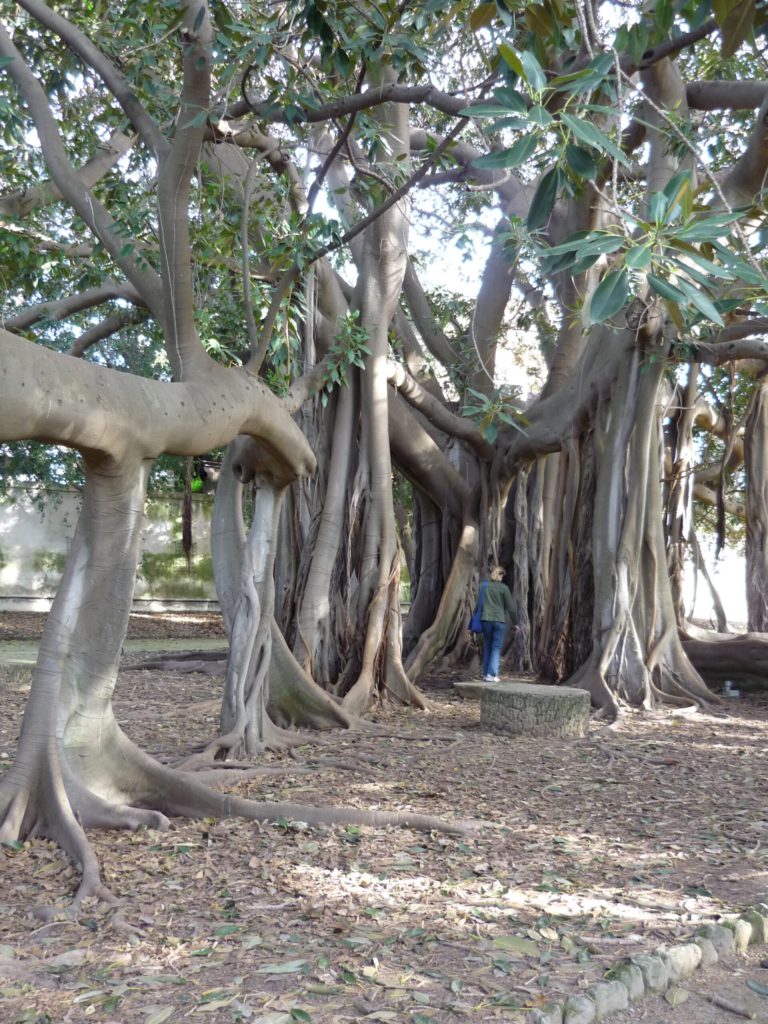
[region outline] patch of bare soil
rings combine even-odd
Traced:
[[[0,847],[0,991],[3,1022],[137,1022],[190,1021],[329,1024],[358,1020],[413,1024],[524,1020],[526,1009],[583,989],[624,957],[691,937],[702,920],[712,920],[761,900],[768,889],[768,810],[765,803],[768,696],[730,702],[727,716],[632,715],[610,731],[595,721],[585,741],[516,739],[480,732],[478,703],[456,697],[447,679],[433,679],[426,686],[434,707],[428,714],[384,707],[376,716],[392,735],[382,737],[336,732],[309,738],[295,756],[269,755],[260,764],[266,774],[228,782],[235,792],[261,799],[363,806],[485,820],[471,837],[351,827],[308,828],[296,822],[260,826],[239,821],[176,821],[169,833],[93,833],[106,881],[123,902],[123,916],[139,930],[132,937],[113,931],[105,906],[86,906],[77,923],[63,918],[44,924],[31,913],[37,904],[67,903],[78,874],[51,843],[35,838],[20,848]],[[221,678],[135,669],[140,655],[129,656],[115,696],[118,717],[133,738],[156,756],[173,760],[187,755],[215,733]],[[23,684],[7,683],[0,693],[0,756],[11,758],[26,693]],[[757,954],[711,970],[738,971],[768,984]],[[665,1004],[654,999],[618,1020],[660,1022]],[[693,998],[673,1011],[678,1024],[720,1024],[736,1016],[684,1016]],[[705,986],[706,971],[686,987]]]

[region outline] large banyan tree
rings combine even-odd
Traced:
[[[176,813],[320,816],[307,808],[273,808],[216,794],[148,758],[127,739],[112,714],[111,699],[130,607],[147,479],[158,456],[194,456],[224,448],[212,537],[217,586],[231,642],[220,732],[201,757],[241,756],[292,740],[286,726],[363,726],[360,716],[378,696],[421,705],[418,679],[437,659],[467,659],[466,623],[478,575],[493,557],[507,565],[522,625],[507,656],[509,666],[585,687],[606,712],[663,701],[697,705],[713,699],[699,672],[759,674],[764,644],[759,635],[720,638],[688,627],[681,580],[686,558],[702,563],[696,527],[712,512],[723,537],[730,518],[746,522],[752,630],[765,629],[766,427],[762,196],[768,161],[768,84],[756,79],[763,25],[753,4],[659,4],[649,9],[559,3],[276,3],[267,7],[187,0],[155,7],[94,2],[74,11],[38,0],[21,0],[0,24],[4,266],[0,441],[56,444],[79,453],[85,499],[71,554],[43,638],[15,764],[0,784],[0,839],[17,839],[37,828],[56,838],[85,865],[84,893],[100,886],[82,827],[160,825]],[[526,395],[507,375],[526,349],[537,349],[543,383]],[[408,566],[411,612],[401,622],[401,564]],[[362,812],[337,812],[334,820],[363,820]]]

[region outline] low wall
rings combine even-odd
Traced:
[[[16,487],[8,499],[0,499],[0,607],[17,610],[46,610],[56,590],[67,558],[79,512],[81,496],[79,491],[67,489],[45,491],[43,495]],[[188,603],[195,607],[215,605],[216,600],[210,552],[210,524],[213,498],[206,495],[192,495],[192,526],[193,550],[189,567],[182,550],[182,496],[149,497],[145,507],[145,521],[142,529],[140,562],[134,597],[136,605],[146,606],[156,602],[166,607],[169,602],[181,605]]]

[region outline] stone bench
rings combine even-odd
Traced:
[[[586,690],[568,687],[526,683],[500,682],[458,682],[454,687],[463,696],[480,700],[480,725],[483,729],[506,734],[545,737],[581,737],[587,734],[591,698]]]

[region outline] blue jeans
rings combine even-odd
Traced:
[[[483,636],[483,676],[498,676],[501,652],[505,631],[505,623],[482,620]]]

